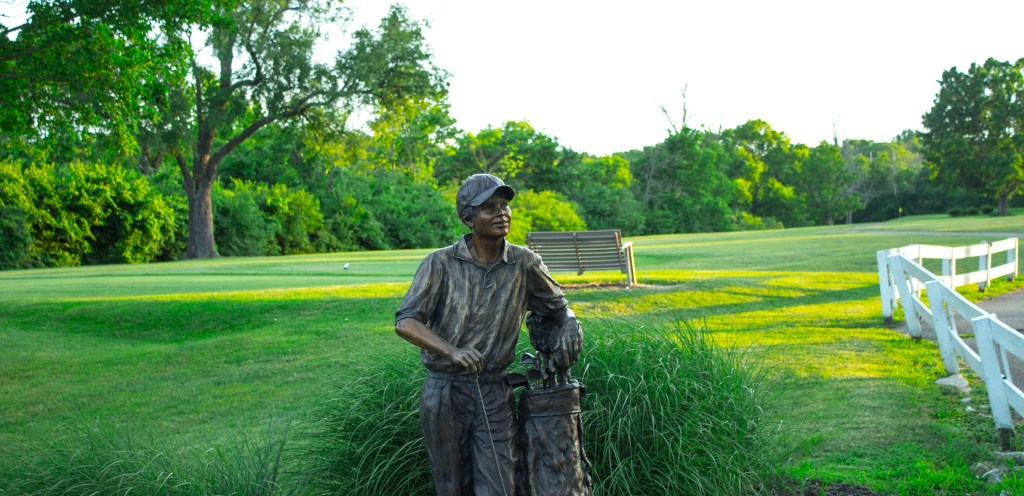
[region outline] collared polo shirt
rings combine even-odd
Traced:
[[[468,234],[453,245],[434,251],[421,263],[396,315],[396,322],[406,318],[416,318],[442,338],[459,348],[473,347],[485,357],[483,373],[503,373],[514,360],[515,346],[527,310],[543,316],[555,315],[568,305],[559,286],[550,276],[540,257],[527,248],[505,242],[503,252],[491,268],[475,262],[470,254],[468,242],[473,234]],[[437,354],[422,349],[421,360],[427,369],[436,372],[457,373],[464,372],[460,366]]]

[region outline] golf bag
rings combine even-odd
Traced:
[[[518,485],[521,496],[590,496],[592,483],[590,472],[591,467],[583,449],[580,410],[580,400],[586,390],[577,380],[549,388],[525,389],[520,396],[518,406],[519,428],[519,440],[522,456]]]
[[[572,311],[567,308],[564,316],[542,317],[531,313],[526,320],[531,342],[540,357],[524,356],[522,363],[532,365],[523,381],[526,387],[520,395],[517,409],[519,428],[519,444],[521,451],[521,462],[517,475],[520,496],[590,496],[592,483],[590,472],[591,467],[583,449],[580,401],[586,391],[584,386],[570,377],[569,370],[578,358],[578,352],[566,352],[561,345],[570,336],[579,342],[582,338],[582,331]]]

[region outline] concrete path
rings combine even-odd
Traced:
[[[990,298],[986,298],[975,303],[981,308],[987,312],[996,314],[998,319],[1012,328],[1024,334],[1024,288],[1015,291]],[[1024,385],[1024,362],[1010,355],[1008,359],[1011,376],[1015,384]],[[922,338],[933,341],[937,341],[931,322],[922,322]],[[970,324],[957,316],[957,328],[962,332],[970,332]],[[977,350],[974,339],[970,337],[964,339],[965,343],[973,349]],[[904,334],[909,333],[904,320],[900,328]]]
[[[1020,332],[1024,333],[1024,287],[1011,293],[1007,293],[993,298],[987,298],[978,302],[977,305],[985,311],[996,314],[999,320]]]

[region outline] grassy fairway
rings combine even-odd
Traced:
[[[0,495],[17,462],[35,446],[54,440],[79,423],[153,435],[155,443],[201,449],[229,444],[242,433],[263,432],[270,419],[302,419],[335,384],[366,375],[383,355],[416,353],[391,333],[394,311],[425,250],[179,262],[136,266],[109,266],[0,272],[0,447]],[[991,419],[964,413],[960,398],[931,384],[942,372],[937,348],[932,343],[912,341],[881,323],[874,250],[919,243],[955,246],[1024,235],[1024,211],[1008,218],[931,216],[878,224],[752,232],[634,238],[641,287],[629,291],[602,283],[625,281],[622,273],[556,274],[583,323],[624,318],[641,328],[678,319],[705,324],[719,345],[746,349],[782,380],[770,412],[793,452],[789,473],[802,477],[864,484],[881,491],[905,494],[967,493],[979,490],[968,468],[992,444]],[[1024,285],[1021,280],[993,285],[991,292],[1007,291]]]

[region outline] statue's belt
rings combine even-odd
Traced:
[[[477,380],[481,383],[498,383],[506,381],[507,374],[503,373],[494,373],[474,375],[463,373],[450,373],[444,372],[428,371],[428,378],[448,380],[462,382],[473,382]]]

